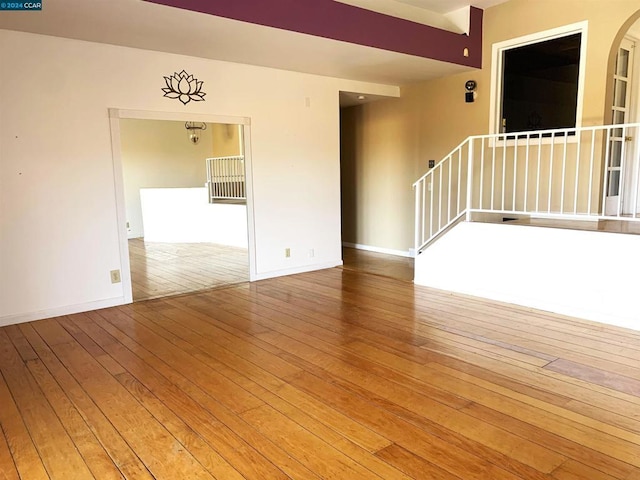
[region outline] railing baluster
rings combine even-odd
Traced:
[[[593,188],[594,180],[593,176],[594,166],[596,135],[596,130],[592,130],[591,143],[590,159],[589,180],[589,187],[588,191],[589,195],[588,200],[588,209],[587,213],[591,216],[592,210],[592,206]]]
[[[451,217],[451,200],[452,194],[451,196],[452,190],[452,168],[451,164],[449,164],[448,173],[448,191],[447,196],[448,200],[447,205],[448,210],[447,217],[447,222],[450,221]]]
[[[215,186],[216,196],[222,196],[221,186],[220,163],[219,161],[214,163],[215,167]]]
[[[475,140],[471,139],[468,146],[467,169],[467,194],[466,209],[466,220],[471,222],[471,209],[472,205],[473,185],[473,175],[474,153],[474,141]]]
[[[495,136],[493,140],[492,157],[492,165],[491,188],[491,210],[495,210],[495,186],[496,180],[495,173],[496,157],[497,143],[497,139]]]
[[[508,136],[504,135],[503,151],[502,172],[502,189],[501,193],[502,199],[501,210],[504,211],[505,209],[505,201],[506,193],[505,189],[506,183],[506,161],[507,141],[507,137]]]
[[[551,213],[552,199],[552,182],[553,174],[554,152],[554,146],[555,134],[553,133],[551,134],[550,153],[549,176],[548,194],[548,198],[547,213]]]
[[[576,134],[577,140],[575,170],[576,170],[574,186],[574,215],[577,215],[578,211],[578,203],[579,187],[580,161],[581,149],[582,135],[582,131],[577,131]]]
[[[611,132],[611,127],[606,129],[606,132],[605,163],[603,183],[603,187],[602,210],[601,214],[606,217],[606,199],[608,195],[609,181],[609,168],[611,163],[610,154]]]
[[[636,177],[635,175],[634,197],[633,202],[631,206],[632,210],[632,217],[635,219],[638,215],[638,200],[640,189],[640,153],[637,146],[635,150],[634,150],[636,158],[635,157]],[[639,131],[638,127],[635,127],[634,132],[632,138],[637,140]]]
[[[536,191],[536,212],[540,211],[539,203],[540,185],[541,165],[542,143],[542,135],[538,135],[538,145],[537,168]]]
[[[430,236],[433,235],[433,207],[434,187],[435,173],[432,169],[433,175],[432,173],[431,183],[429,184],[430,192]]]
[[[422,244],[422,240],[421,235],[423,229],[422,214],[423,210],[420,209],[420,194],[423,182],[425,181],[422,181],[417,184],[419,185],[414,185],[414,251],[416,255],[417,255]]]
[[[626,145],[627,131],[627,127],[623,126],[621,133],[621,149],[620,156],[621,154],[620,167],[619,165],[620,172],[618,180],[618,207],[616,216],[620,217],[623,213],[622,209],[623,201],[626,190],[623,175],[625,171],[626,161],[626,153],[627,149]]]
[[[484,136],[481,140],[481,150],[480,181],[480,196],[479,209],[481,210],[483,209],[484,179],[484,173],[485,151],[485,140]]]
[[[441,167],[439,170],[439,187],[438,214],[438,228],[439,230],[442,226],[442,219],[441,221],[442,213],[442,182],[443,170]]]
[[[421,229],[422,237],[421,241],[420,246],[426,241],[426,233],[427,225],[425,216],[426,208],[426,197],[427,179],[423,179],[421,185],[421,198],[422,202],[421,217],[422,217],[421,221],[422,225]],[[431,231],[429,226],[429,238],[431,235]]]
[[[518,157],[518,153],[519,137],[520,136],[516,135],[514,141],[514,148],[513,165],[514,163],[513,172],[513,179],[514,179],[513,183],[512,204],[512,210],[517,212],[516,201],[517,185]]]
[[[237,158],[234,158],[234,163],[233,161],[235,173],[234,174],[234,183],[235,197],[237,198],[239,195],[239,163]]]
[[[232,197],[233,193],[233,166],[232,162],[229,158],[226,162],[227,176],[228,193],[229,197]]]
[[[461,212],[461,172],[462,168],[461,167],[462,148],[458,148],[458,176],[457,180],[458,184],[457,191],[457,203],[456,212],[459,213]]]
[[[563,144],[562,170],[561,189],[561,194],[560,213],[563,214],[564,212],[565,187],[566,173],[566,168],[567,146],[568,132],[565,132]]]
[[[234,196],[235,198],[235,159],[231,158],[229,158],[227,162],[229,170],[229,196],[233,198]]]
[[[525,212],[529,211],[527,208],[528,204],[528,185],[529,169],[530,147],[530,135],[531,134],[527,133],[526,138],[526,146],[525,169],[525,183],[524,202],[523,207]]]

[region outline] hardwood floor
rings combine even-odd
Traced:
[[[147,243],[141,238],[129,239],[129,251],[133,296],[135,301],[191,292],[243,282],[249,280],[248,254],[247,249],[210,243]]]
[[[509,224],[526,225],[545,227],[577,230],[598,231],[613,233],[619,233],[640,235],[640,222],[632,221],[610,220],[591,221],[581,220],[570,220],[546,218],[526,218],[528,219],[512,220],[505,223]]]
[[[367,273],[384,276],[406,281],[413,281],[414,275],[414,259],[368,251],[347,247],[342,247],[343,261],[343,269],[354,270]]]
[[[330,269],[0,328],[0,478],[12,479],[273,479],[600,480],[640,480],[640,331],[632,331],[420,287],[408,282],[346,269]]]

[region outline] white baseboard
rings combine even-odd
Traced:
[[[61,307],[14,315],[0,317],[0,327],[15,324],[55,317],[111,307],[129,303],[124,296],[109,299]]]
[[[351,243],[347,242],[342,242],[342,246],[367,251],[373,252],[404,257],[411,258],[415,258],[415,249],[411,248],[407,251],[391,249],[360,244]]]
[[[251,277],[251,281],[261,280],[283,276],[296,274],[332,268],[339,266],[342,266],[343,263],[341,259],[340,261],[309,265],[287,269],[273,271],[262,273],[256,273],[253,279]]]

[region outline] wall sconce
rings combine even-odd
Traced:
[[[476,95],[476,91],[477,85],[476,81],[472,80],[468,80],[465,84],[465,102],[468,103],[473,103],[475,99]]]
[[[206,130],[207,127],[206,123],[200,122],[186,122],[185,127],[189,133],[189,139],[191,143],[195,145],[199,142],[202,131]]]

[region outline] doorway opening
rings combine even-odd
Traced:
[[[384,173],[375,161],[371,161],[361,139],[371,126],[367,124],[366,104],[389,97],[376,96],[351,92],[340,92],[340,163],[341,195],[341,229],[343,269],[356,271],[408,281],[412,281],[414,273],[414,262],[407,252],[391,249],[369,244],[369,239],[375,236],[372,232],[378,230],[380,223],[385,221],[385,214],[373,213],[377,206],[376,201],[383,200],[384,196],[371,195],[376,188],[380,192],[389,192]],[[377,237],[372,243],[378,243]]]
[[[253,280],[253,228],[250,221],[251,199],[248,141],[249,127],[243,119],[217,118],[168,118],[147,118],[146,113],[117,111],[112,113],[112,138],[116,176],[119,182],[118,194],[122,268],[125,292],[130,291],[128,301],[138,301],[219,287]]]

